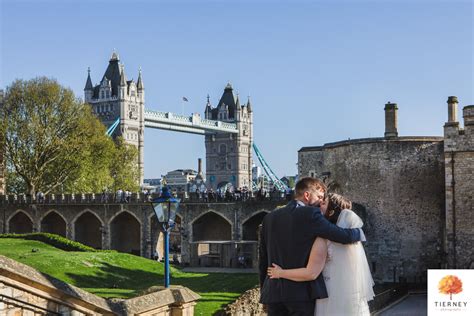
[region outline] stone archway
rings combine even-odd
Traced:
[[[193,241],[215,241],[232,240],[232,228],[230,223],[222,216],[214,212],[208,212],[197,219],[193,222],[192,227],[192,231]]]
[[[264,218],[269,212],[261,211],[254,214],[244,221],[242,225],[242,242],[237,248],[237,256],[238,258],[236,263],[238,267],[248,268],[251,267],[256,268],[258,263],[257,259],[258,257],[257,253],[258,247],[257,240],[258,242],[258,229]]]
[[[56,234],[61,236],[66,237],[66,221],[55,211],[53,211],[49,213],[42,219],[41,224],[41,232]]]
[[[8,225],[9,229],[9,233],[15,233],[20,234],[29,233],[33,232],[33,223],[31,219],[22,211],[19,211],[9,220]]]
[[[170,252],[177,253],[181,253],[181,238],[182,224],[182,220],[181,218],[178,214],[175,219],[175,224],[171,230],[170,233]]]
[[[75,240],[81,243],[94,248],[98,249],[102,249],[102,224],[95,214],[89,211],[86,211],[79,216],[76,220],[74,224]]]
[[[193,240],[191,260],[191,264],[199,266],[214,267],[230,267],[232,264],[232,259],[234,256],[234,247],[232,243],[232,225],[222,216],[214,212],[207,212],[192,223],[192,232]]]
[[[150,224],[150,234],[151,250],[151,254],[152,258],[156,258],[156,254],[161,260],[164,254],[164,237],[158,224],[158,221],[155,215],[152,215],[149,220]],[[181,238],[182,228],[182,219],[178,214],[175,220],[175,224],[171,230],[169,237],[169,250],[171,255],[177,254],[180,258],[181,250],[181,244],[182,236]]]
[[[263,211],[256,214],[255,214],[246,220],[242,225],[242,240],[251,241],[257,241],[258,239],[258,235],[257,231],[259,226],[262,222],[264,217],[269,213]]]
[[[141,243],[140,244],[141,238],[140,234],[141,230],[141,226],[138,220],[132,215],[128,212],[122,212],[113,219],[110,224],[111,244],[111,249],[117,250],[117,251],[140,255]]]

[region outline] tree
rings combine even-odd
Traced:
[[[84,115],[80,118],[80,124],[85,127],[86,133],[82,143],[82,148],[75,154],[74,158],[79,166],[75,176],[65,183],[64,191],[69,193],[82,192],[100,192],[103,190],[109,190],[113,184],[113,179],[111,175],[111,167],[114,162],[114,158],[117,150],[112,139],[106,135],[106,130],[104,125],[95,117],[91,110],[85,111]]]
[[[138,187],[139,177],[139,170],[137,162],[138,160],[138,150],[133,146],[125,143],[122,137],[118,137],[116,140],[116,149],[115,153],[114,162],[111,169],[111,174],[114,180],[114,191],[119,189],[132,191],[136,191],[140,188]]]
[[[63,87],[54,80],[43,77],[39,77],[28,81],[20,80],[15,81],[6,90],[1,116],[1,127],[5,132],[5,156],[7,171],[7,187],[17,193],[22,190],[32,195],[39,191],[46,194],[53,193],[99,192],[104,189],[113,187],[115,181],[120,178],[121,184],[133,181],[135,167],[128,162],[123,162],[130,169],[124,170],[114,167],[118,163],[123,163],[117,157],[123,159],[133,156],[133,151],[122,145],[116,145],[105,133],[105,128],[92,112],[90,106],[75,97],[71,90]]]

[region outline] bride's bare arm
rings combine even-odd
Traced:
[[[267,268],[267,273],[271,279],[283,278],[288,279],[294,281],[306,281],[315,280],[319,275],[323,269],[326,260],[327,252],[327,248],[326,239],[317,238],[313,244],[307,266],[305,268],[289,269],[283,269],[274,263],[272,267]]]

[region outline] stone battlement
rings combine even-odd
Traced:
[[[389,138],[380,137],[368,138],[352,139],[335,142],[327,143],[322,146],[314,146],[302,147],[298,152],[314,151],[318,151],[322,150],[326,148],[332,148],[342,146],[354,145],[358,144],[381,143],[388,143],[425,142],[442,142],[444,139],[444,137],[428,136],[427,137],[421,136],[407,136],[403,137]]]
[[[61,204],[65,205],[72,204],[120,204],[124,203],[131,204],[141,204],[148,203],[153,199],[159,197],[159,194],[132,193],[128,199],[119,197],[115,194],[111,193],[104,194],[100,193],[81,193],[79,194],[47,194],[42,199],[26,194],[0,195],[0,205],[19,204],[39,204],[54,205]],[[244,200],[226,201],[226,200],[219,198],[211,200],[198,199],[190,196],[187,194],[178,194],[179,199],[180,197],[182,203],[213,203],[246,202],[244,201],[254,202],[259,200],[255,198]],[[278,195],[274,195],[262,200],[281,201],[285,201],[286,197],[282,193],[278,192]]]

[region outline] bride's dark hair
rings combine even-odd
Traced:
[[[325,216],[328,220],[334,224],[336,224],[339,216],[342,210],[345,209],[352,209],[352,202],[346,198],[341,195],[333,193],[329,193],[327,196],[328,206],[326,211]]]

